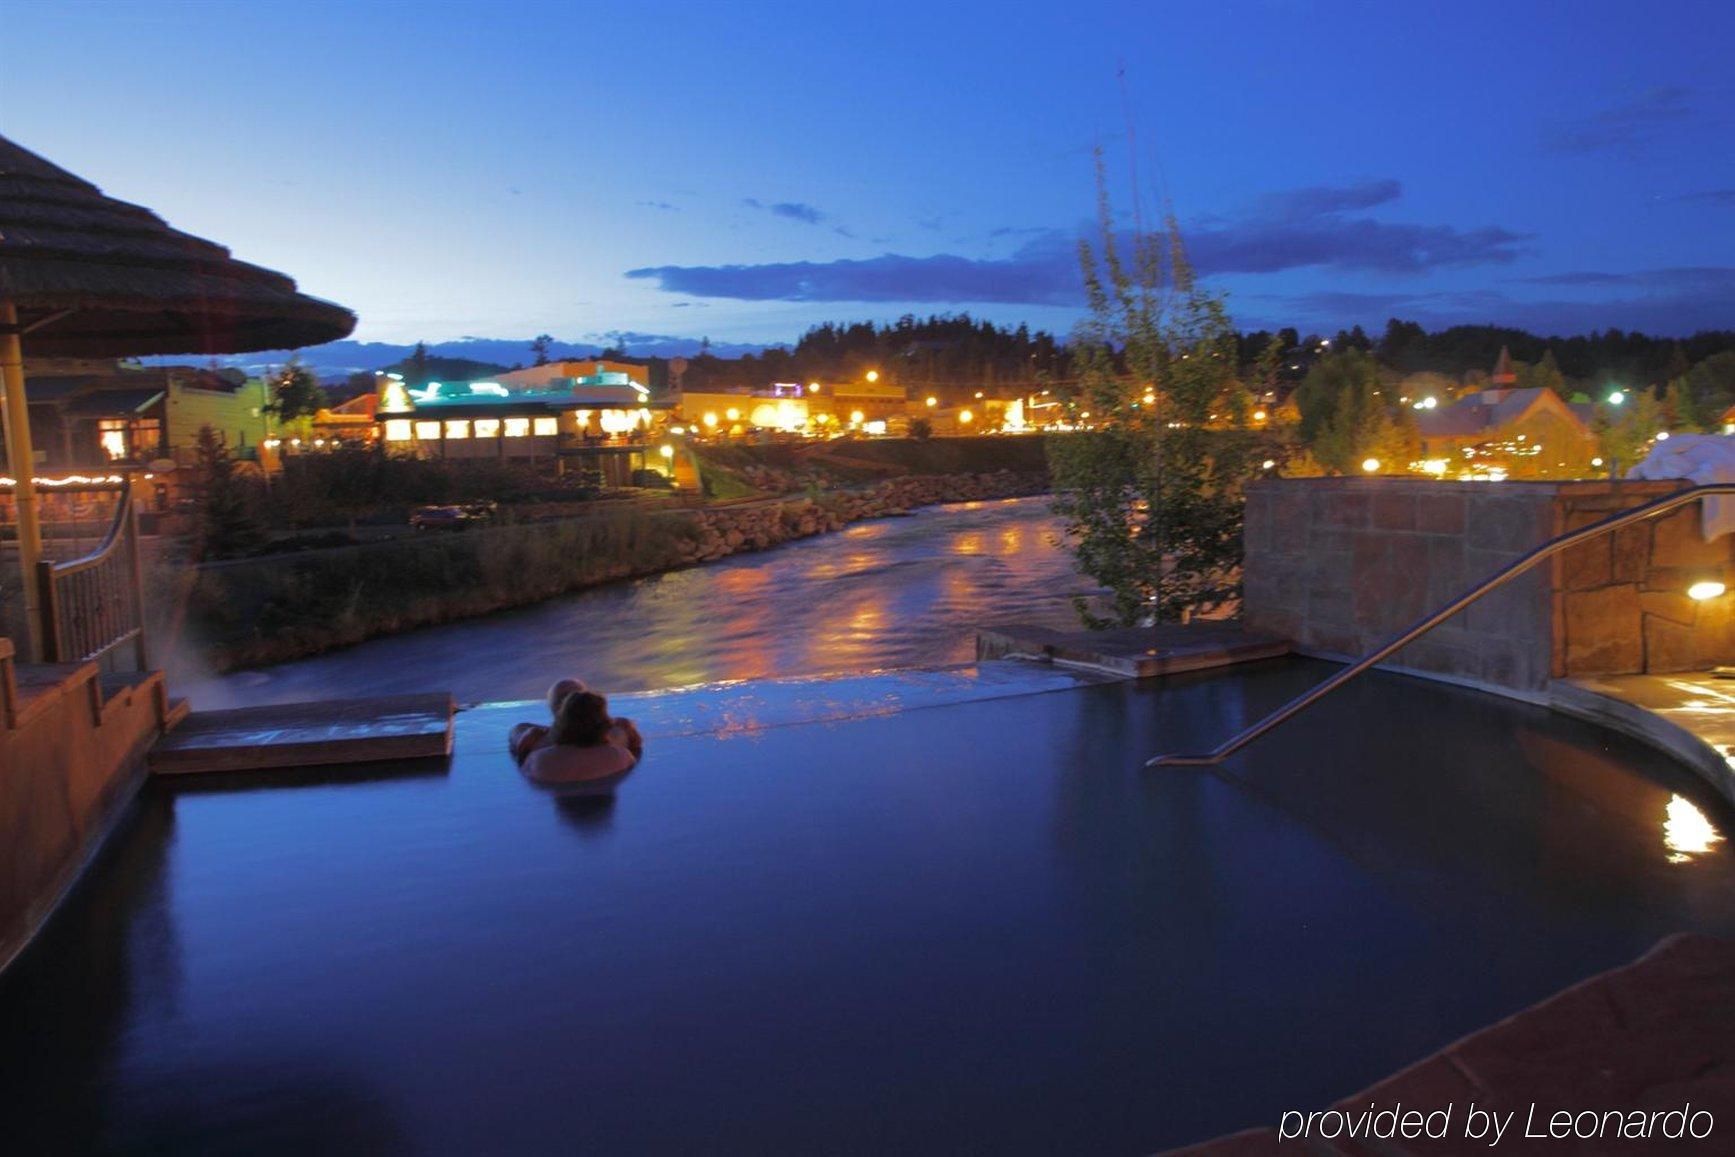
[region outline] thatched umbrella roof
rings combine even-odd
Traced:
[[[291,277],[234,259],[225,247],[173,229],[150,210],[107,197],[94,186],[0,136],[0,298],[17,306],[26,357],[109,357],[156,354],[215,354],[308,346],[342,338],[352,332],[356,318],[344,307],[299,293]]]

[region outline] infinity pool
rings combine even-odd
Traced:
[[[458,752],[448,765],[352,769],[311,782],[286,777],[152,785],[92,875],[0,988],[0,1113],[16,1150],[430,1153],[1143,1153],[1325,1105],[1457,1037],[1684,929],[1735,934],[1735,860],[1720,837],[1730,822],[1685,772],[1634,743],[1539,710],[1396,676],[1369,677],[1231,763],[1228,775],[1139,769],[1145,754],[1211,742],[1328,671],[1319,663],[1290,661],[1142,685],[1086,682],[1017,667],[714,688],[616,701],[645,725],[650,756],[613,800],[553,798],[527,787],[502,753],[505,730],[530,707],[479,707],[460,716]]]

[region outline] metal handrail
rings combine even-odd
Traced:
[[[148,669],[148,650],[145,637],[142,569],[135,510],[131,487],[121,487],[112,523],[100,544],[85,555],[65,561],[42,560],[37,564],[44,657],[48,662],[83,662],[102,659],[124,644],[132,642],[138,669]]]
[[[1696,486],[1609,516],[1553,538],[1536,547],[1437,610],[1420,619],[1359,660],[1290,701],[1205,754],[1162,754],[1149,759],[1144,766],[1213,766],[1336,690],[1460,611],[1550,557],[1583,542],[1705,497],[1735,494],[1735,483],[1715,483]]]

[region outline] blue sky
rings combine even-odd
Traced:
[[[1092,147],[1103,146],[1120,205],[1131,207],[1132,161],[1147,209],[1169,197],[1199,261],[1242,325],[1377,326],[1391,313],[1435,324],[1488,321],[1564,333],[1612,326],[1678,333],[1735,325],[1735,86],[1728,65],[1735,5],[1705,2],[1305,3],[1300,0],[1206,3],[657,3],[376,3],[12,0],[0,84],[0,131],[106,188],[358,310],[358,338],[393,341],[549,333],[574,342],[612,333],[787,342],[813,322],[961,310],[1065,331],[1078,313],[1073,245],[1093,212]]]

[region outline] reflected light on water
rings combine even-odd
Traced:
[[[1669,863],[1689,863],[1694,857],[1710,852],[1724,837],[1697,806],[1676,793],[1669,800],[1663,825],[1664,843],[1669,852]]]
[[[1093,590],[1058,544],[1060,524],[1044,498],[948,507],[854,525],[844,530],[643,580],[601,587],[524,609],[383,638],[308,660],[201,683],[190,692],[200,708],[357,695],[449,690],[462,702],[536,698],[556,676],[575,675],[610,692],[639,691],[723,680],[748,680],[962,663],[974,659],[974,632],[983,621],[1017,619],[1075,626],[1072,596]]]

